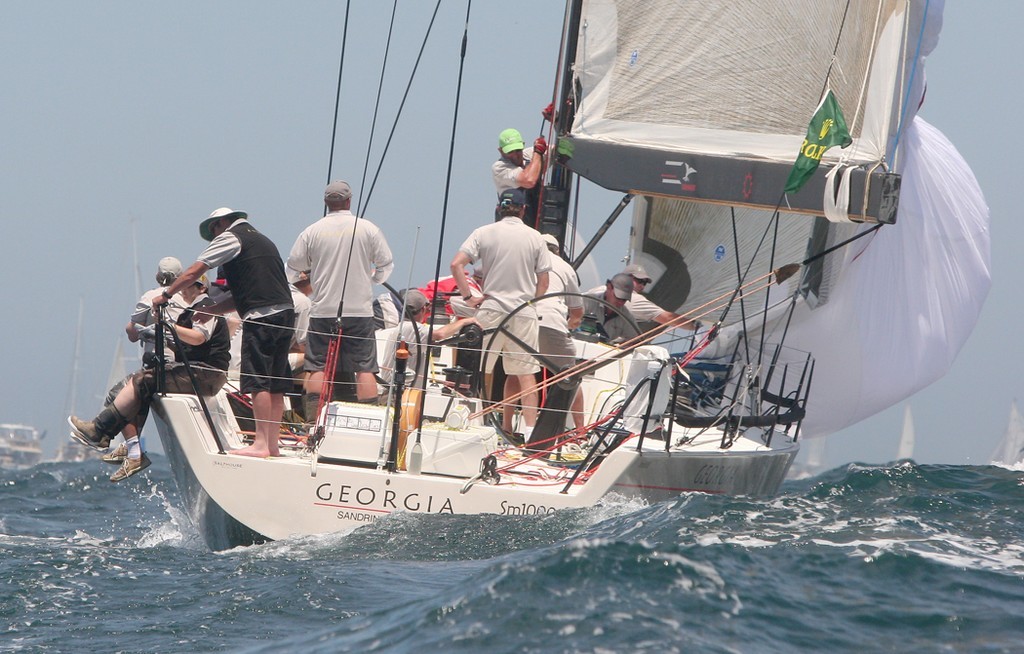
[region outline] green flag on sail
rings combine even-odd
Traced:
[[[832,91],[828,90],[822,99],[809,124],[807,133],[784,189],[786,193],[793,193],[799,190],[813,174],[826,150],[836,145],[844,148],[853,143],[845,119]]]

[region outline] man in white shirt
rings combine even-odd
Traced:
[[[548,292],[550,260],[541,234],[522,222],[526,201],[524,190],[515,188],[503,192],[500,197],[497,222],[476,229],[462,245],[452,261],[450,267],[460,293],[467,306],[478,307],[477,320],[484,329],[493,329],[518,307]],[[501,354],[504,370],[510,376],[514,377],[525,394],[522,399],[523,416],[529,432],[536,422],[538,403],[535,374],[540,368],[534,359],[504,333],[496,332],[493,338],[485,334],[484,345],[494,351],[486,357],[485,378],[488,390],[497,353]],[[513,334],[535,352],[538,348],[538,326],[536,312],[531,305],[505,323],[505,330]],[[472,295],[464,267],[472,262],[483,275],[482,297]],[[510,425],[511,415],[509,411],[506,425]]]
[[[576,347],[569,333],[580,326],[583,315],[583,301],[579,294],[578,277],[571,265],[560,256],[560,247],[558,241],[553,235],[546,234],[542,237],[549,251],[551,267],[549,274],[549,282],[548,293],[567,293],[562,297],[545,299],[537,303],[539,326],[539,350],[548,360],[553,367],[550,371],[555,374],[576,364]],[[572,401],[572,412],[575,426],[578,430],[583,427],[583,406],[582,395],[577,392]]]
[[[339,321],[342,335],[338,357],[338,372],[355,373],[355,395],[359,402],[377,402],[375,374],[378,370],[373,312],[373,285],[386,282],[394,267],[391,251],[381,230],[369,220],[356,216],[350,211],[352,192],[348,182],[336,181],[326,186],[324,198],[328,213],[301,233],[292,248],[287,263],[289,277],[294,280],[302,273],[307,273],[313,289],[306,347],[304,369],[310,373],[305,382],[304,414],[310,420],[319,404],[327,352],[331,340],[337,336]]]

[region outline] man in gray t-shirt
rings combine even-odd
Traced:
[[[497,327],[513,310],[547,292],[550,263],[547,248],[540,234],[522,222],[526,201],[524,190],[516,188],[504,191],[500,197],[497,222],[476,229],[461,246],[451,263],[451,269],[460,293],[468,306],[478,308],[476,318],[485,330]],[[485,381],[489,391],[493,366],[499,353],[511,383],[505,386],[505,397],[519,389],[526,394],[522,398],[523,416],[529,432],[536,421],[538,400],[534,375],[540,369],[538,364],[504,333],[497,332],[492,339],[488,334],[484,339],[484,346],[493,350],[486,358]],[[532,306],[528,306],[505,323],[504,330],[514,335],[534,351],[538,350],[538,329],[536,312]],[[483,275],[483,297],[473,296],[464,268],[472,262]],[[511,409],[506,413],[505,428],[511,428]]]

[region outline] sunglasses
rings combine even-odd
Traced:
[[[643,285],[647,285],[651,283],[652,280],[648,278],[641,278],[633,277],[634,281]]]

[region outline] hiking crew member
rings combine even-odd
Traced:
[[[180,296],[191,306],[180,314],[172,330],[172,346],[180,362],[187,359],[198,386],[195,390],[184,363],[172,362],[165,367],[165,391],[173,393],[198,393],[204,396],[211,396],[217,393],[226,381],[229,361],[230,335],[225,319],[221,317],[212,318],[200,310],[210,302],[206,295],[207,281],[204,275],[197,282],[181,289]],[[148,415],[151,402],[157,391],[157,369],[144,368],[129,376],[112,389],[105,407],[91,422],[85,422],[74,416],[69,417],[73,439],[95,449],[106,449],[119,431],[126,430],[126,442],[102,459],[107,463],[120,464],[121,468],[110,477],[111,481],[118,482],[141,471],[150,465],[150,461],[141,448],[138,436],[142,431]]]

